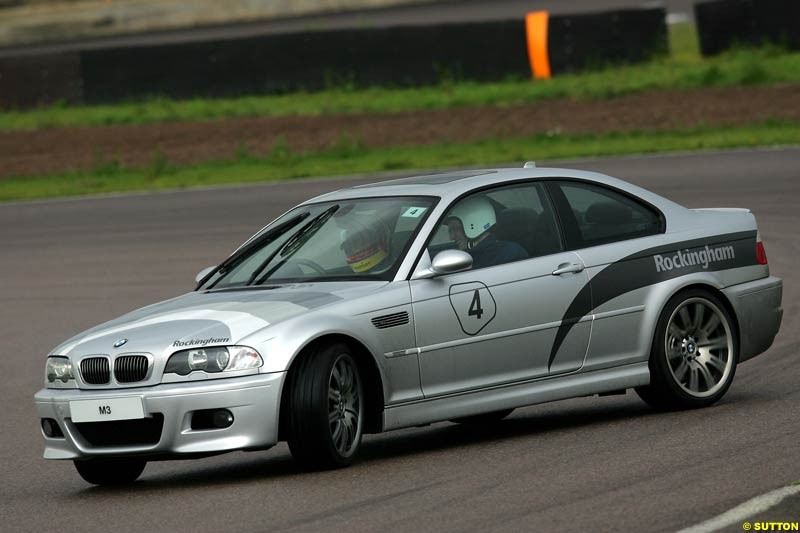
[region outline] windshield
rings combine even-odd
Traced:
[[[301,206],[287,213],[271,224],[226,260],[198,288],[204,290],[318,281],[377,280],[391,280],[417,231],[435,203],[435,199],[430,197],[383,197],[375,198],[352,199]]]

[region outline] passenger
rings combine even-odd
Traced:
[[[523,247],[514,242],[498,240],[490,230],[496,223],[496,214],[492,205],[486,197],[471,197],[457,204],[452,210],[445,222],[448,226],[450,239],[456,242],[458,248],[469,253],[473,258],[473,268],[482,268],[516,261],[528,258],[528,254]]]

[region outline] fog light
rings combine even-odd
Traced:
[[[54,419],[48,418],[42,418],[41,421],[41,426],[44,433],[48,438],[61,438],[64,436],[58,424]]]
[[[224,429],[229,427],[233,424],[234,418],[232,413],[226,409],[210,409],[193,412],[191,420],[191,430],[207,430]]]
[[[221,429],[226,428],[231,426],[234,420],[232,413],[228,410],[222,409],[214,412],[212,419],[214,426]]]

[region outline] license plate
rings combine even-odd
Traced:
[[[118,420],[139,419],[144,418],[143,402],[141,397],[127,397],[123,398],[88,400],[80,400],[70,401],[70,408],[72,421],[77,423],[85,422],[113,421]]]

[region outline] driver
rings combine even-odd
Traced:
[[[482,268],[511,262],[528,258],[527,251],[515,242],[498,240],[490,230],[496,223],[496,214],[493,206],[487,198],[480,196],[465,199],[455,206],[445,221],[448,227],[450,239],[456,243],[459,249],[468,252],[473,258],[473,269]]]
[[[351,219],[344,233],[344,238],[341,247],[345,254],[346,261],[354,273],[363,273],[371,271],[379,271],[385,268],[389,254],[389,232],[382,220],[375,220],[367,225],[363,225]]]

